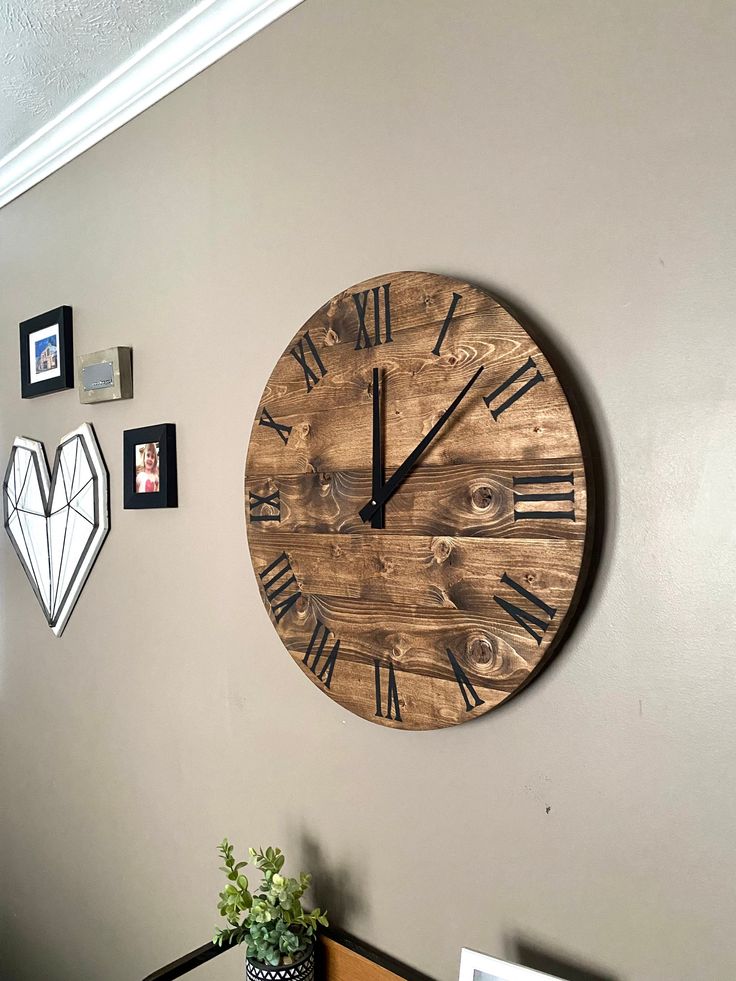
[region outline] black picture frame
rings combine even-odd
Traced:
[[[32,398],[74,387],[74,372],[72,310],[71,306],[61,306],[19,324],[20,342],[21,398]],[[55,335],[57,341],[55,355],[49,355],[50,344],[32,358],[30,349],[32,344],[41,345],[45,339],[50,342]],[[39,368],[43,358],[47,363],[50,357],[56,357],[52,367]],[[55,334],[49,332],[56,327]],[[51,376],[43,377],[48,371]]]
[[[166,423],[124,431],[123,436],[123,509],[177,508],[178,504],[176,444],[176,424]],[[139,448],[151,443],[158,444],[158,490],[141,490],[137,488]],[[145,480],[145,474],[141,472],[141,486],[149,482]]]

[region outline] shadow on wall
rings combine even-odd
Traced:
[[[327,859],[317,839],[307,834],[302,834],[299,843],[304,866],[312,875],[312,893],[316,905],[328,911],[330,923],[346,927],[354,916],[360,916],[365,910],[360,891],[352,882],[357,878],[354,865],[341,865]]]
[[[552,951],[544,945],[528,937],[512,937],[506,944],[510,958],[525,967],[547,973],[565,981],[625,981],[622,977],[588,964],[584,964],[556,950]]]

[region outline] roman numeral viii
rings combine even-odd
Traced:
[[[280,521],[281,514],[280,495],[278,487],[275,492],[262,496],[253,492],[249,492],[249,509],[251,522],[274,521]]]
[[[535,613],[531,613],[501,596],[494,595],[495,602],[527,632],[533,637],[537,645],[541,644],[542,638],[557,611],[531,592],[516,582],[504,572],[499,582],[510,587],[521,597],[538,609],[543,614],[544,619]]]
[[[545,379],[531,356],[527,361],[498,387],[486,396],[482,398],[496,422],[499,416],[510,407],[533,387]],[[516,382],[520,382],[526,376],[528,376],[518,388],[512,389]],[[493,402],[498,404],[492,407]],[[511,394],[505,394],[511,390]]]
[[[472,684],[458,662],[452,651],[448,647],[447,654],[466,706],[466,711],[470,712],[474,708],[484,704],[484,701],[479,697]]]
[[[278,422],[273,419],[268,410],[264,406],[259,423],[260,426],[265,426],[273,430],[280,437],[284,444],[287,444],[292,427],[286,425]]]
[[[366,290],[361,293],[352,294],[358,316],[358,333],[355,348],[357,350],[392,342],[390,304],[389,294],[390,282],[381,286]],[[369,297],[372,293],[372,316],[373,340],[370,338],[366,322],[367,312],[369,305]],[[380,296],[383,290],[383,300],[384,318],[382,326],[381,319],[381,309]]]
[[[283,552],[259,574],[269,604],[277,622],[279,622],[300,597],[301,593],[287,554]]]
[[[322,681],[329,690],[336,661],[339,653],[340,641],[336,640],[330,652],[326,654],[324,662],[320,665],[321,660],[324,654],[330,630],[318,619],[304,657],[303,662],[316,677]],[[312,659],[312,664],[309,663],[310,655]]]
[[[311,391],[327,373],[319,354],[307,330],[304,335],[290,351],[291,354],[303,369],[307,393]],[[307,350],[303,349],[305,341],[307,345]]]
[[[514,521],[526,519],[558,519],[575,521],[574,500],[574,473],[566,475],[542,475],[513,477]],[[533,488],[531,492],[517,491],[516,487]],[[549,503],[554,507],[541,509],[536,505]],[[568,485],[570,489],[563,489]]]
[[[389,663],[388,670],[388,681],[386,697],[386,709],[385,718],[391,720],[402,721],[400,711],[398,693],[393,663]],[[375,678],[375,686],[376,708],[375,716],[383,718],[382,701],[381,662],[377,658],[374,662]]]

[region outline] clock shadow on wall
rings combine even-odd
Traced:
[[[467,721],[500,706],[533,680],[555,654],[588,600],[603,541],[603,467],[593,415],[581,387],[554,345],[519,308],[464,280],[429,273],[401,272],[369,279],[337,294],[309,317],[287,346],[266,384],[252,429],[246,462],[245,507],[249,549],[262,599],[287,650],[306,678],[345,709],[382,726],[403,729],[436,729]]]

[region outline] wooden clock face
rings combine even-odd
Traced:
[[[335,296],[308,320],[284,350],[265,388],[251,434],[246,463],[245,504],[249,548],[262,598],[281,640],[307,680],[340,705],[370,721],[394,728],[431,729],[461,723],[490,711],[527,684],[556,645],[580,593],[590,531],[588,513],[589,486],[577,429],[565,394],[547,359],[524,329],[489,294],[462,281],[434,274],[404,272],[370,279]]]

